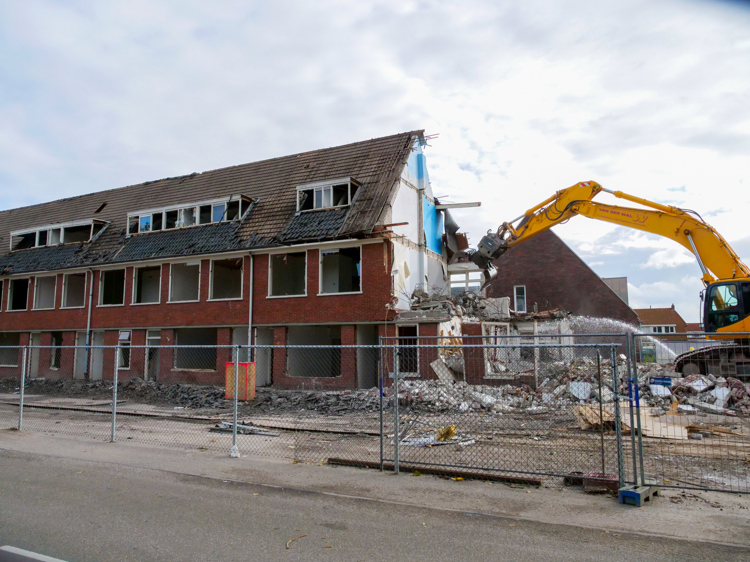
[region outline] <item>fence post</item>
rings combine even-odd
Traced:
[[[613,346],[611,349],[611,368],[615,417],[616,442],[617,446],[618,472],[618,488],[622,488],[625,483],[624,466],[622,439],[622,429],[619,394],[619,374],[617,368],[617,357],[616,350]]]
[[[119,364],[119,356],[120,350],[119,346],[114,346],[114,365],[113,384],[112,407],[111,432],[111,442],[115,442],[116,432],[116,424],[117,402],[118,386]]]
[[[239,371],[239,346],[236,346],[233,351],[234,372],[233,395],[233,417],[232,440],[232,446],[230,452],[230,457],[239,459],[240,455],[237,445],[238,404],[238,393]]]
[[[384,370],[383,359],[382,336],[378,336],[378,349],[379,353],[378,370],[379,407],[379,413],[380,433],[379,437],[380,459],[380,467],[381,473],[384,469],[384,414],[383,393],[384,389],[383,380],[383,372]]]
[[[399,356],[400,350],[397,344],[394,348],[394,376],[393,380],[394,388],[394,473],[399,475],[399,444],[400,438],[399,415],[399,393],[398,389],[399,365]]]
[[[637,429],[638,435],[637,434],[638,445],[637,447],[638,451],[640,475],[641,486],[645,486],[644,462],[643,455],[643,446],[640,409],[640,391],[638,377],[637,363],[633,363],[633,382],[634,390],[635,408]]]
[[[20,386],[19,403],[18,426],[18,431],[22,430],[23,424],[23,409],[24,403],[25,385],[27,364],[28,346],[24,346],[22,352],[22,358],[21,379]]]
[[[628,379],[628,396],[631,446],[631,452],[633,468],[633,485],[637,487],[638,481],[636,441],[635,433],[636,429],[635,425],[633,401],[633,365],[636,363],[635,358],[636,348],[633,334],[628,332],[626,340]]]

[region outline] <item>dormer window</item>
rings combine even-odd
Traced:
[[[136,212],[128,215],[128,235],[189,227],[236,220],[243,218],[248,214],[253,205],[254,200],[248,197],[240,195],[226,199],[207,201],[158,209],[153,209]]]
[[[29,230],[11,232],[11,250],[17,250],[29,248],[60,245],[60,244],[89,242],[102,230],[107,223],[99,220],[87,219],[89,220],[77,221],[53,225],[48,225]]]
[[[339,178],[339,179],[321,182],[316,182],[297,186],[297,212],[342,207],[347,206],[351,204],[360,185],[361,184],[352,178]]]

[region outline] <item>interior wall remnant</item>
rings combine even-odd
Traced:
[[[172,264],[170,276],[171,280],[170,299],[173,302],[187,302],[199,300],[200,275],[200,262],[190,262]]]
[[[320,293],[338,293],[357,292],[361,291],[361,247],[355,247],[321,251],[321,280]]]
[[[99,305],[124,305],[125,272],[124,268],[119,270],[109,270],[101,272],[100,294]]]
[[[66,274],[64,278],[63,305],[61,306],[68,308],[79,307],[83,307],[85,304],[86,278],[86,273],[74,273],[72,274]]]
[[[238,362],[248,362],[248,326],[234,327],[231,332],[232,340],[232,345],[241,346],[239,349],[239,355]]]
[[[272,374],[273,356],[274,352],[279,352],[283,353],[283,349],[278,351],[271,347],[255,347],[256,376],[256,387],[263,387],[272,385]],[[255,344],[258,346],[272,346],[274,342],[274,332],[272,328],[257,328],[255,332]]]
[[[53,309],[55,306],[55,299],[57,276],[46,276],[44,277],[37,277],[35,281],[35,286],[34,309]]]
[[[149,267],[137,268],[135,271],[135,297],[134,302],[139,304],[152,303],[158,303],[160,300],[161,287],[160,289],[161,269],[159,265],[154,267]]]
[[[19,363],[19,359],[20,333],[0,333],[0,366],[5,367],[17,367]]]
[[[212,265],[211,288],[211,299],[233,299],[242,297],[242,283],[243,261],[242,257],[223,260],[213,260]]]
[[[8,310],[26,310],[28,303],[29,278],[24,278],[22,279],[13,279],[10,281]]]
[[[336,377],[341,375],[341,344],[341,326],[289,326],[287,334],[287,346],[312,346],[310,347],[287,347],[287,369],[289,377]]]
[[[358,347],[357,352],[357,366],[358,388],[372,388],[378,386],[378,376],[377,369],[379,357],[379,349],[375,347]],[[373,325],[357,325],[356,329],[357,341],[357,346],[377,346],[378,342],[378,333],[377,326]]]
[[[306,294],[306,252],[294,252],[283,254],[270,254],[270,271],[271,281],[269,285],[271,290],[270,296],[279,296],[302,295]]]
[[[176,347],[174,351],[174,368],[184,370],[217,370],[216,360],[217,330],[213,328],[180,328],[175,331],[175,343]]]

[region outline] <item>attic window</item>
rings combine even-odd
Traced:
[[[136,212],[128,215],[128,234],[144,233],[170,229],[183,228],[235,220],[243,218],[252,206],[253,200],[245,196],[236,195],[226,199],[207,201],[159,209],[155,209]]]
[[[82,243],[90,241],[107,223],[101,220],[87,220],[40,227],[31,230],[11,232],[11,250],[17,250],[36,247],[51,246],[68,243]]]
[[[352,178],[341,178],[336,180],[306,184],[297,187],[297,212],[307,211],[320,209],[344,207],[351,204],[360,185],[357,181]]]

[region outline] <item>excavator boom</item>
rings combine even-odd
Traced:
[[[702,272],[702,278],[708,290],[705,325],[708,331],[710,325],[715,329],[723,327],[714,325],[721,319],[725,319],[723,332],[729,326],[740,331],[750,331],[750,270],[721,235],[694,212],[657,203],[621,192],[605,189],[595,181],[579,183],[560,191],[512,221],[503,223],[495,232],[489,232],[480,242],[476,251],[470,255],[471,260],[485,271],[485,286],[497,272],[492,263],[510,248],[578,215],[635,229],[672,239],[690,251],[696,258]],[[647,208],[631,208],[592,202],[593,198],[602,191]],[[727,298],[737,309],[738,314],[728,314]],[[744,298],[747,302],[743,304],[738,302]],[[741,295],[733,300],[732,295]]]

